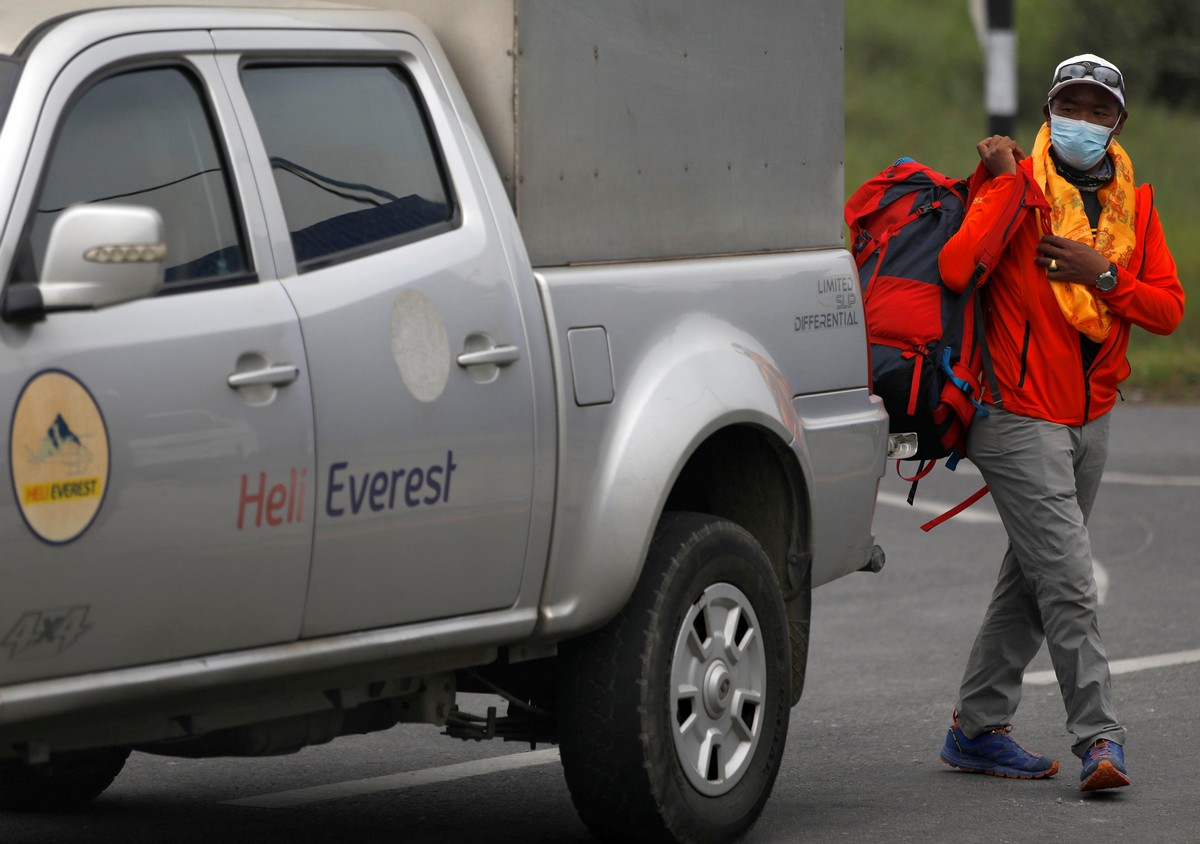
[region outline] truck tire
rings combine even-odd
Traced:
[[[19,760],[0,760],[0,810],[40,812],[51,812],[75,809],[91,801],[106,789],[120,772],[130,753],[129,748],[114,748],[83,754],[73,754],[42,765],[30,766]]]
[[[691,513],[665,514],[656,531],[640,581],[625,608],[601,630],[563,645],[559,695],[559,742],[564,773],[574,803],[583,821],[598,839],[615,842],[728,842],[738,839],[755,822],[771,792],[784,750],[789,715],[790,673],[788,620],[778,580],[759,544],[747,531],[727,520]]]

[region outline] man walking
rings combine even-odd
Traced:
[[[940,754],[945,763],[969,771],[1016,778],[1045,778],[1058,772],[1059,761],[1027,751],[1011,738],[1011,722],[1020,701],[1024,671],[1045,640],[1064,700],[1074,753],[1082,759],[1081,791],[1129,786],[1123,748],[1127,734],[1113,707],[1109,666],[1097,623],[1097,595],[1087,523],[1107,457],[1110,411],[1116,402],[1118,385],[1129,373],[1126,350],[1132,324],[1161,335],[1171,333],[1182,320],[1184,293],[1147,186],[1135,187],[1131,159],[1116,140],[1127,122],[1124,78],[1112,63],[1088,53],[1067,59],[1056,67],[1043,111],[1046,118],[1029,157],[1011,137],[991,136],[977,145],[980,158],[990,175],[968,210],[961,228],[942,251],[939,263],[946,284],[961,290],[972,276],[974,246],[984,237],[1012,190],[1023,190],[1031,176],[1049,206],[1027,214],[985,285],[985,335],[996,378],[983,395],[989,414],[973,421],[967,451],[989,486],[1009,538],[995,589],[963,675],[955,716]]]

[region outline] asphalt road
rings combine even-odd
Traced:
[[[1113,667],[1117,706],[1131,733],[1126,752],[1134,787],[1082,796],[1057,687],[1042,675],[1050,666],[1043,650],[1031,668],[1015,730],[1024,745],[1063,760],[1060,775],[1045,781],[1004,780],[955,772],[937,761],[961,671],[992,585],[1005,540],[989,499],[926,535],[918,528],[930,515],[900,502],[908,487],[889,469],[875,527],[889,559],[882,573],[854,575],[817,590],[808,688],[792,717],[787,753],[774,795],[748,842],[1088,842],[1123,839],[1156,842],[1200,842],[1195,763],[1200,732],[1200,507],[1200,409],[1121,405],[1115,412],[1109,471],[1091,520],[1094,549],[1104,583],[1101,628]],[[524,756],[525,746],[451,741],[428,727],[404,727],[271,759],[184,761],[135,754],[114,787],[85,811],[63,817],[0,815],[0,844],[28,842],[563,842],[592,841],[574,813],[553,748]],[[965,466],[953,474],[940,467],[919,487],[917,504],[937,512],[975,490],[982,481]]]
[[[751,841],[1085,842],[1126,839],[1153,842],[1200,842],[1193,749],[1200,735],[1200,653],[1192,653],[1192,662],[1164,668],[1139,668],[1148,657],[1200,650],[1200,410],[1120,405],[1115,411],[1108,471],[1090,521],[1094,552],[1105,588],[1099,621],[1110,661],[1131,671],[1114,676],[1115,703],[1131,734],[1126,747],[1133,787],[1083,797],[1078,791],[1079,762],[1071,755],[1063,705],[1055,683],[1027,683],[1015,723],[1016,737],[1029,748],[1061,759],[1060,775],[1045,781],[1008,780],[956,772],[937,760],[966,658],[991,591],[1005,541],[990,498],[925,535],[918,527],[932,515],[887,502],[903,498],[908,488],[890,468],[876,520],[876,534],[888,553],[888,563],[878,575],[859,574],[816,591],[809,692],[793,714],[789,765]],[[918,487],[917,505],[956,504],[983,483],[965,464],[952,474],[940,466]],[[1031,667],[1031,673],[1051,670],[1044,648]]]

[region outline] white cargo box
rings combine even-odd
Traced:
[[[534,264],[539,266],[842,246],[843,160],[843,4],[826,0],[301,0],[41,0],[36,4],[0,0],[7,26],[0,53],[12,53],[23,34],[48,17],[108,5],[214,5],[375,8],[410,12],[433,28],[463,86],[509,192]]]
[[[463,86],[507,186],[535,266],[842,246],[843,159],[843,4],[815,0],[377,0],[367,3],[410,11],[433,28]]]

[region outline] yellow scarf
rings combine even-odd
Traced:
[[[1134,229],[1135,195],[1132,165],[1127,154],[1114,137],[1108,149],[1114,168],[1114,179],[1097,191],[1102,208],[1094,236],[1079,191],[1058,173],[1050,156],[1050,134],[1048,125],[1043,124],[1035,141],[1033,155],[1034,178],[1042,189],[1050,206],[1050,226],[1054,234],[1092,246],[1111,261],[1122,267],[1128,266],[1136,244]],[[1103,342],[1112,326],[1112,314],[1106,303],[1097,297],[1092,286],[1068,282],[1052,282],[1052,288],[1066,319],[1075,327],[1095,342]]]

